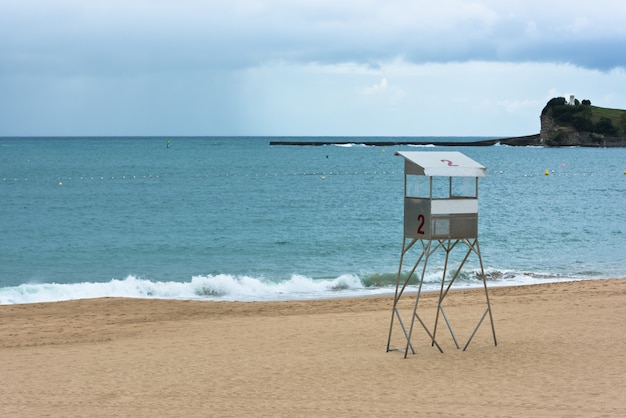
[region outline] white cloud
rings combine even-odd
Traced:
[[[383,77],[380,82],[364,87],[360,89],[360,93],[368,96],[374,94],[383,94],[389,91],[389,83],[387,83],[387,78]]]
[[[398,106],[407,94],[403,89],[395,85],[392,85],[388,82],[387,77],[382,77],[379,82],[358,89],[358,93],[373,100],[379,100],[378,103],[382,106],[390,105],[393,106]]]
[[[382,93],[388,90],[388,84],[387,80],[384,76],[380,81],[381,82],[368,86],[364,87],[361,91],[363,94],[368,95]]]

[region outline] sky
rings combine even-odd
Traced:
[[[626,2],[622,0],[596,0],[592,2],[549,0],[143,0],[0,0],[0,136],[515,136],[539,133],[541,108],[553,97],[588,99],[596,106],[626,109]]]

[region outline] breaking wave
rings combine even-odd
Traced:
[[[0,288],[0,304],[15,304],[49,302],[91,298],[113,297],[227,301],[271,301],[321,299],[391,294],[395,291],[397,277],[396,273],[374,273],[361,275],[349,274],[327,279],[316,279],[300,275],[293,275],[288,280],[274,281],[260,277],[238,276],[226,274],[193,276],[190,281],[158,281],[145,279],[131,275],[122,280],[114,279],[107,282],[57,283],[33,283],[10,287]],[[489,270],[484,272],[489,286],[502,286],[523,285],[558,281],[575,280],[575,277],[564,277],[539,273],[529,273],[495,270]],[[461,271],[453,288],[469,288],[481,286],[482,282],[477,271]],[[423,291],[434,291],[440,288],[442,275],[441,271],[433,271],[424,278]],[[416,290],[417,277],[410,278],[407,291]],[[403,284],[407,277],[404,273],[400,278]]]

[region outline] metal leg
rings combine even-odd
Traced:
[[[423,248],[422,253],[408,275],[401,287],[400,286],[400,281],[404,256],[418,240],[414,238],[407,247],[406,242],[406,237],[403,241],[403,247],[400,259],[400,263],[397,274],[396,287],[394,302],[391,319],[389,333],[387,348],[387,352],[391,351],[390,346],[394,320],[394,316],[397,316],[402,328],[404,335],[408,340],[408,335],[400,314],[397,305],[407,285],[424,255],[424,246],[422,241],[422,246]],[[411,345],[411,349],[414,355],[415,351]]]
[[[434,338],[434,337],[430,332],[427,327],[421,319],[417,313],[416,312],[416,317],[424,329],[425,331],[431,339],[433,343],[438,349],[442,354],[443,352],[443,351],[441,347],[439,345]]]
[[[449,258],[450,248],[450,242],[448,239],[448,247],[442,246],[446,252],[444,267],[444,269],[442,277],[441,286],[438,303],[437,307],[437,311],[434,326],[433,333],[433,340],[430,346],[433,346],[437,330],[439,315],[440,310],[444,295],[444,289],[447,270]]]
[[[439,308],[446,323],[452,337],[455,345],[458,350],[460,347],[458,343],[456,338],[449,321],[442,306],[439,307]]]
[[[429,240],[419,240],[422,246],[422,252],[404,282],[400,281],[404,256],[418,240],[414,238],[408,245],[405,237],[398,272],[387,347],[387,351],[391,350],[390,346],[394,322],[397,317],[406,341],[404,357],[408,356],[409,348],[414,355],[415,350],[411,342],[415,321],[419,322],[431,340],[431,346],[435,346],[443,353],[442,349],[436,340],[436,334],[438,326],[440,312],[446,324],[456,347],[460,349],[459,343],[455,335],[448,317],[443,306],[444,300],[470,255],[473,251],[478,256],[480,267],[480,272],[486,297],[487,307],[464,346],[462,351],[466,350],[488,314],[490,320],[494,343],[497,347],[497,341],[482,259],[477,238],[472,241],[466,239],[453,241],[449,240],[441,240],[437,241]],[[432,333],[418,314],[418,309],[420,297],[430,256],[440,248],[446,251],[444,267],[434,326]],[[398,308],[398,304],[408,283],[423,259],[423,264],[409,328],[404,324]],[[446,280],[448,275],[451,251],[461,242],[467,245],[468,249],[446,287]]]
[[[478,239],[476,239],[475,244],[479,260],[484,289],[487,303],[490,320],[492,331],[494,341],[494,345],[497,346],[497,342],[495,328],[493,319],[491,306],[488,292],[482,259],[479,246]]]
[[[401,273],[405,251],[406,237],[403,240],[402,248],[398,270],[397,275],[395,294],[389,330],[388,342],[386,351],[389,352],[393,326],[394,321],[394,317],[397,313],[397,305],[399,298],[399,286],[401,275]]]
[[[416,313],[419,302],[422,287],[426,269],[428,264],[428,260],[431,254],[430,249],[431,249],[432,241],[429,239],[428,244],[424,250],[426,256],[425,257],[423,266],[422,273],[419,283],[418,291],[416,296],[411,323],[407,340],[407,345],[405,349],[405,359],[407,356],[413,329],[414,325],[414,321],[416,317]]]
[[[463,351],[465,351],[469,345],[475,334],[482,323],[487,313],[490,311],[488,307],[483,314],[481,318],[475,328],[468,340],[463,349]],[[457,348],[459,348],[458,345]]]

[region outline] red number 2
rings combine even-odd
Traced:
[[[417,219],[418,219],[419,225],[417,229],[417,233],[420,235],[424,235],[425,233],[423,230],[424,222],[425,224],[425,219],[424,215],[420,214]]]
[[[457,166],[459,165],[455,164],[451,161],[446,159],[442,159],[441,162],[446,162],[448,166]]]

